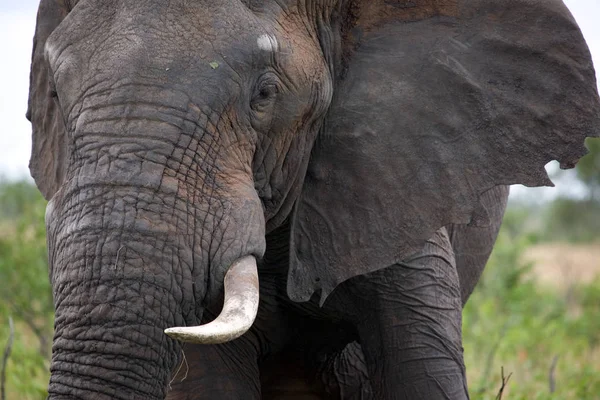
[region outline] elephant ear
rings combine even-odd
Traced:
[[[314,292],[321,291],[321,303],[341,281],[392,265],[415,253],[436,230],[451,223],[485,226],[488,217],[479,196],[496,185],[519,184],[530,186],[552,185],[543,167],[551,160],[558,160],[563,168],[571,168],[585,154],[584,137],[598,135],[600,128],[600,106],[590,54],[577,24],[564,4],[558,0],[485,0],[404,2],[384,0],[355,2],[351,8],[353,25],[339,36],[344,37],[345,59],[341,66],[332,104],[312,153],[301,195],[296,204],[292,224],[288,294],[294,301],[307,301]]]
[[[66,134],[61,112],[53,96],[53,89],[51,85],[48,64],[45,57],[44,51],[46,40],[68,13],[73,1],[63,0],[41,0],[38,11],[36,28],[33,44],[33,51],[30,78],[30,84],[27,117],[32,123],[32,152],[29,166],[31,174],[44,197],[49,200],[59,188],[65,174],[66,154]]]

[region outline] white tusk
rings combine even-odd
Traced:
[[[214,321],[200,326],[168,328],[163,332],[173,338],[185,342],[204,344],[216,344],[228,342],[244,334],[251,326],[256,318],[259,301],[259,286],[256,259],[252,256],[245,256],[235,261],[226,273],[224,280],[224,305],[222,311]]]

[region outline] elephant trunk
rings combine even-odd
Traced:
[[[214,315],[222,297],[224,279],[234,291],[226,299],[228,305],[223,316],[205,329],[222,325],[220,321],[230,320],[241,298],[246,298],[246,286],[257,288],[256,272],[245,273],[264,252],[264,213],[249,169],[242,163],[249,155],[227,141],[223,131],[205,122],[194,106],[184,113],[190,98],[177,91],[155,93],[179,105],[150,107],[145,87],[133,92],[128,88],[112,92],[109,97],[89,96],[89,105],[79,116],[72,138],[72,153],[77,155],[70,165],[65,182],[49,204],[46,218],[50,268],[56,314],[55,333],[49,392],[51,397],[149,399],[165,397],[170,377],[181,356],[181,344],[165,334],[165,328],[201,325],[204,314]],[[250,313],[237,322],[233,333],[220,330],[219,335],[232,338],[243,333],[254,319],[257,296],[250,294]],[[242,272],[242,287],[233,279],[240,268]],[[225,279],[226,273],[233,264],[231,274]]]
[[[199,327],[205,308],[212,310],[218,306],[220,295],[208,301],[207,290],[209,275],[218,273],[199,249],[192,251],[194,244],[177,232],[183,228],[174,226],[168,217],[161,218],[156,215],[153,223],[136,219],[137,225],[127,225],[127,216],[122,217],[119,230],[112,226],[115,216],[108,212],[106,201],[92,207],[89,200],[82,203],[71,197],[58,207],[51,201],[48,214],[50,260],[56,312],[55,330],[49,390],[50,398],[57,399],[68,396],[99,399],[149,399],[165,397],[171,373],[176,369],[181,355],[181,344],[165,335],[165,328],[183,326],[167,330],[174,338],[186,341],[216,343],[234,339],[244,333],[252,324],[258,307],[258,281],[255,255],[242,256],[224,266],[227,271],[224,280],[225,304],[221,316],[211,323]],[[138,205],[143,194],[138,193],[136,201]],[[57,222],[52,214],[62,215]],[[164,210],[159,214],[171,214]]]
[[[181,348],[178,342],[169,339],[163,332],[164,327],[184,323],[184,316],[193,314],[194,310],[185,308],[183,277],[174,275],[171,270],[181,270],[179,262],[173,266],[178,250],[162,235],[137,235],[133,232],[123,233],[127,238],[113,238],[114,233],[96,234],[77,226],[69,233],[72,237],[66,245],[57,242],[51,246],[52,276],[56,314],[49,392],[49,399],[74,398],[113,399],[165,399],[168,382],[181,354]],[[63,232],[57,235],[64,239]],[[153,249],[160,249],[160,255]]]

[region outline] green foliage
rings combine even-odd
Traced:
[[[37,340],[26,324],[18,323],[15,327],[15,334],[12,352],[7,364],[7,378],[6,387],[8,400],[35,399],[45,399],[47,395],[47,385],[49,377],[49,359],[47,354],[41,354],[37,345]],[[0,326],[0,343],[4,346],[7,340],[9,333],[8,323],[4,323],[7,319],[3,314]]]
[[[589,242],[597,240],[600,232],[600,198],[596,199],[583,199],[583,200],[564,198],[558,198],[550,204],[548,208],[544,213],[544,227],[542,231],[541,238],[546,241]],[[598,175],[600,180],[600,171]]]
[[[600,203],[600,138],[588,138],[586,141],[586,146],[589,151],[588,155],[582,158],[577,165],[576,171],[578,178],[590,189],[591,198]]]
[[[15,321],[15,334],[12,352],[7,365],[7,394],[9,399],[39,399],[45,397],[49,363],[50,348],[53,329],[53,309],[51,292],[48,276],[44,219],[46,202],[33,185],[25,182],[0,183],[0,344],[3,348],[9,336],[8,319],[11,315]]]
[[[5,221],[13,222],[23,217],[35,217],[32,213],[33,209],[41,210],[45,209],[46,203],[38,190],[33,184],[26,181],[10,182],[3,182],[0,177],[0,221],[7,222]]]
[[[500,372],[503,366],[506,374],[513,373],[504,394],[504,399],[596,399],[600,390],[600,319],[600,279],[588,285],[574,286],[561,290],[542,287],[533,279],[531,265],[521,261],[523,252],[537,239],[534,235],[516,235],[511,232],[517,230],[510,223],[502,228],[493,253],[480,282],[463,311],[463,341],[472,400],[495,399],[502,382]],[[550,393],[551,367],[556,356],[556,366],[552,374],[555,385],[555,393]],[[510,210],[506,220],[516,224],[519,219]]]
[[[600,231],[600,138],[588,138],[585,143],[590,152],[580,160],[575,170],[577,179],[585,185],[586,192],[583,197],[575,198],[558,198],[547,206],[535,209],[530,206],[529,211],[536,217],[539,224],[536,228],[539,235],[539,239],[545,241],[560,241],[574,243],[581,243],[594,241],[598,238]],[[573,183],[574,178],[562,171],[557,171],[553,179],[567,183]],[[528,207],[522,205],[523,210]],[[526,216],[530,221],[532,217]]]

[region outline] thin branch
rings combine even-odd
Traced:
[[[0,373],[0,399],[5,400],[6,398],[5,390],[6,374],[6,365],[11,353],[14,337],[14,326],[12,317],[9,317],[9,336],[8,341],[5,347],[2,362],[2,369]]]
[[[504,323],[500,331],[499,336],[497,340],[491,349],[487,356],[484,369],[484,373],[480,379],[480,386],[477,392],[481,394],[487,391],[489,386],[487,383],[491,374],[493,363],[498,349],[502,341],[505,336],[509,326],[509,320],[507,319]]]
[[[50,355],[49,341],[47,336],[43,329],[39,327],[33,322],[36,318],[35,313],[22,307],[12,300],[7,297],[4,297],[10,306],[19,318],[16,318],[25,322],[38,339],[39,343],[39,352],[45,359],[49,359]]]
[[[555,372],[555,371],[559,357],[559,355],[555,355],[552,361],[551,366],[549,372],[549,387],[550,393],[554,393],[556,389]]]
[[[512,375],[512,373],[505,377],[504,374],[504,370],[502,366],[501,369],[501,375],[502,383],[497,396],[496,399],[497,400],[502,400],[502,397],[505,389]]]

